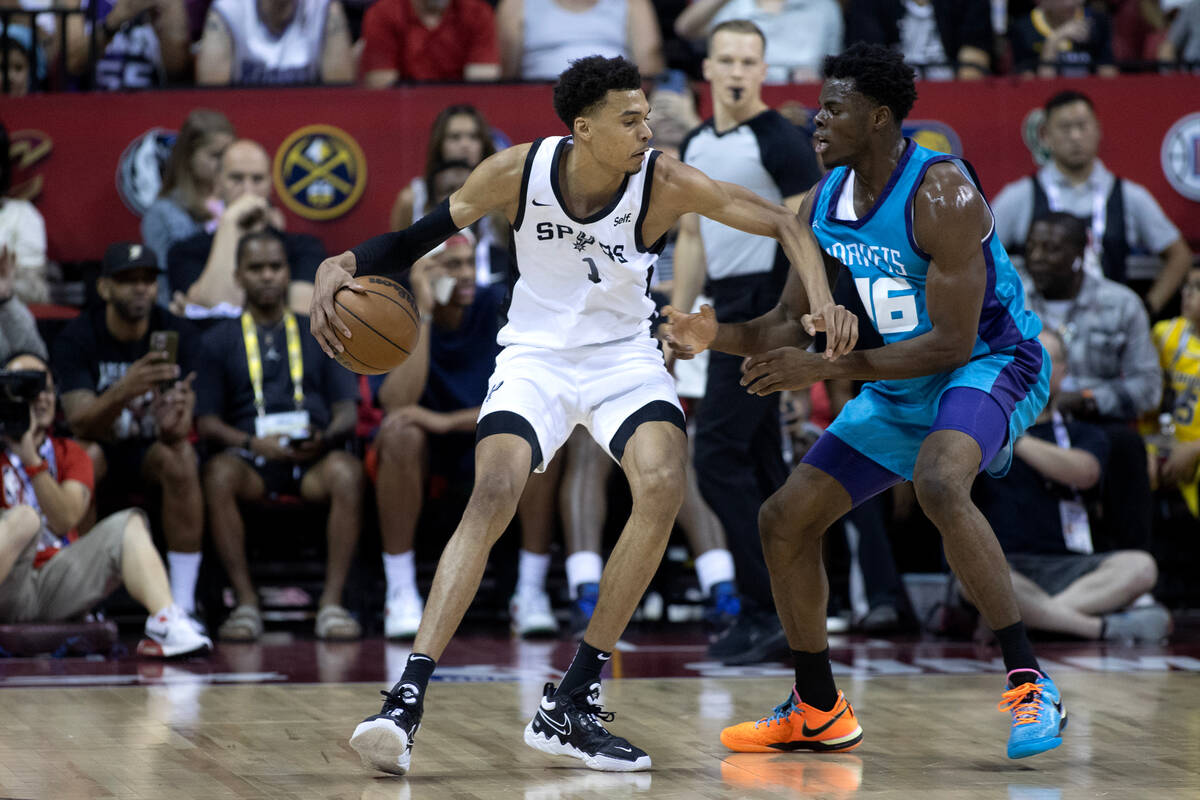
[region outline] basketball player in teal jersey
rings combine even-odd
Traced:
[[[901,135],[901,123],[916,99],[913,74],[897,51],[860,44],[826,60],[814,143],[829,172],[807,196],[799,212],[826,253],[842,263],[884,345],[830,361],[802,349],[808,338],[795,323],[807,307],[801,288],[790,277],[779,306],[756,321],[718,325],[710,309],[694,316],[670,310],[668,338],[681,356],[707,348],[748,356],[742,382],[755,395],[802,389],[827,378],[870,381],[844,409],[784,485],[760,509],[759,524],[773,592],[795,661],[795,684],[787,699],[763,719],[726,728],[721,741],[735,751],[848,750],[860,743],[863,731],[832,677],[824,622],[828,589],[820,542],[828,526],[856,505],[902,480],[913,480],[919,503],[940,531],[949,564],[999,640],[1009,677],[1001,706],[1013,714],[1008,756],[1019,759],[1058,746],[1066,719],[1057,687],[1039,668],[1017,608],[1006,562],[995,535],[969,497],[973,481],[983,469],[1002,475],[1010,463],[1011,445],[1047,402],[1050,361],[1037,339],[1041,321],[1024,307],[1021,283],[995,233],[990,211],[965,161],[921,147]]]
[[[686,443],[678,397],[648,327],[654,309],[648,287],[665,235],[682,214],[694,212],[745,231],[778,239],[814,301],[807,329],[829,328],[827,357],[836,357],[854,347],[858,318],[833,302],[817,244],[791,212],[738,186],[713,181],[698,170],[649,148],[648,106],[636,67],[624,59],[594,56],[577,61],[560,76],[554,98],[556,112],[571,134],[516,146],[486,159],[444,204],[406,230],[377,237],[320,265],[315,283],[311,322],[313,333],[329,355],[343,348],[332,329],[349,333],[333,311],[333,295],[359,275],[403,269],[436,244],[489,213],[502,212],[512,224],[515,263],[519,266],[505,325],[496,340],[503,345],[478,420],[474,488],[460,524],[442,554],[408,664],[379,712],[360,722],[349,742],[369,765],[388,772],[406,773],[430,674],[477,591],[491,547],[510,522],[530,472],[541,468],[580,423],[626,472],[633,500],[631,515],[602,575],[598,604],[572,664],[557,688],[548,683],[537,714],[525,729],[525,742],[538,750],[582,759],[592,769],[615,771],[648,769],[651,757],[624,739],[611,735],[600,722],[612,718],[598,706],[599,675],[658,566],[683,495]]]

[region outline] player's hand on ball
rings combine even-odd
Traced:
[[[799,348],[791,347],[782,347],[757,355],[747,357],[743,363],[743,376],[740,382],[751,394],[762,396],[785,390],[800,390],[824,379],[824,357]]]
[[[858,334],[858,316],[843,306],[833,303],[829,303],[812,313],[803,315],[801,321],[806,332],[812,337],[819,331],[825,331],[827,338],[827,346],[824,354],[825,358],[832,360],[853,350]]]
[[[675,358],[686,360],[707,349],[715,338],[718,325],[713,308],[705,303],[698,314],[691,314],[680,311],[669,305],[663,308],[662,313],[668,320],[659,327],[660,336],[671,346]]]
[[[356,292],[365,292],[365,287],[354,280],[356,262],[354,254],[348,251],[324,260],[317,270],[309,313],[311,333],[326,354],[332,358],[344,349],[337,333],[346,338],[351,338],[351,332],[336,314],[334,306],[334,296],[342,288],[348,288]]]

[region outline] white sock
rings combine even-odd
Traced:
[[[571,600],[577,598],[577,586],[584,583],[599,583],[601,578],[603,563],[599,554],[591,551],[581,551],[568,556],[565,561],[565,569],[569,586]]]
[[[726,581],[733,581],[735,576],[733,559],[730,552],[723,548],[713,548],[698,556],[694,560],[695,571],[703,593],[706,597],[710,594],[712,587],[718,583]]]
[[[184,552],[168,551],[167,556],[169,575],[170,589],[175,604],[187,614],[192,614],[195,609],[195,593],[202,556],[201,552]]]
[[[413,549],[403,553],[393,555],[385,552],[382,555],[387,588],[387,599],[391,600],[405,595],[418,596],[415,572],[415,555]]]
[[[538,554],[522,549],[519,551],[518,576],[516,590],[518,594],[533,594],[545,592],[545,580],[550,562],[550,553]]]

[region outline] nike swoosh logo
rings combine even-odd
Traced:
[[[541,207],[549,206],[552,204],[550,203],[541,203],[536,200],[532,200],[532,204],[536,206],[543,206]]]
[[[539,715],[545,724],[558,733],[565,737],[569,736],[571,732],[571,726],[570,719],[564,715],[563,719],[561,723],[554,720],[546,714],[544,710],[539,709]]]
[[[848,709],[848,706],[844,706],[841,711],[821,726],[815,729],[810,729],[807,725],[807,721],[802,724],[801,734],[805,737],[814,737],[820,734],[829,728],[843,716]]]
[[[628,752],[632,752],[631,748],[628,747],[614,746],[614,749],[623,751]]]

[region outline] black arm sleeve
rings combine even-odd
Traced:
[[[374,275],[398,273],[408,269],[416,261],[459,230],[452,220],[448,198],[435,209],[402,231],[386,233],[372,238],[351,249],[355,256],[357,266],[356,275]]]

